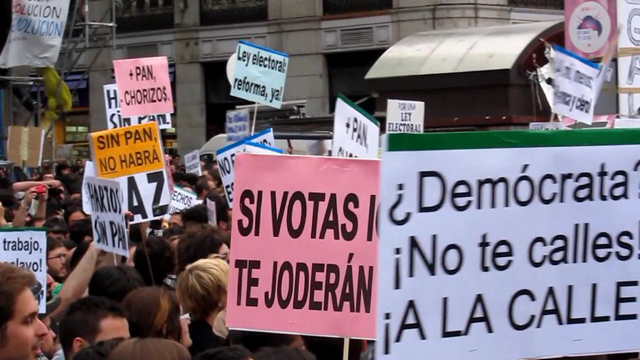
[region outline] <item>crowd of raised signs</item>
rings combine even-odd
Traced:
[[[82,211],[82,186],[84,165],[81,159],[72,165],[65,163],[44,166],[27,176],[18,168],[0,171],[0,226],[8,228],[46,228],[47,303],[45,313],[39,313],[36,298],[42,291],[32,273],[7,263],[0,263],[0,360],[48,359],[53,360],[185,360],[189,359],[210,360],[269,360],[306,359],[333,360],[343,357],[343,340],[287,334],[229,330],[225,324],[230,251],[234,249],[230,239],[231,212],[225,200],[219,172],[215,163],[202,163],[202,176],[185,172],[179,156],[173,156],[171,166],[174,184],[196,193],[202,204],[171,214],[170,219],[129,225],[130,256],[126,258],[101,251],[94,245],[91,217]],[[357,360],[371,357],[372,345],[360,340],[351,340],[348,359]],[[207,201],[215,201],[217,227],[209,224]],[[26,244],[0,244],[0,246],[30,246]]]

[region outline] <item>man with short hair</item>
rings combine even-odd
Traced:
[[[42,353],[41,348],[44,338],[48,333],[48,329],[38,318],[38,304],[31,290],[40,291],[34,275],[28,271],[6,263],[0,263],[0,360],[34,360]]]
[[[126,339],[130,338],[129,328],[123,308],[115,302],[108,299],[93,296],[89,296],[80,299],[71,304],[67,310],[59,325],[59,337],[63,352],[66,360],[73,360],[74,356],[83,348],[102,341],[118,338]]]

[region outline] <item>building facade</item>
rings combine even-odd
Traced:
[[[238,40],[245,40],[288,53],[290,60],[284,101],[303,101],[307,116],[325,116],[331,114],[337,93],[343,93],[371,111],[375,110],[375,95],[366,87],[364,77],[381,54],[399,40],[417,32],[437,30],[479,27],[538,21],[563,20],[563,0],[94,0],[90,4],[90,18],[100,18],[114,1],[117,5],[117,39],[115,48],[100,45],[100,36],[91,39],[90,47],[82,61],[97,58],[90,70],[88,86],[90,129],[94,131],[107,128],[102,85],[114,83],[111,60],[151,56],[168,56],[174,76],[174,91],[175,111],[173,122],[177,135],[177,147],[180,154],[199,148],[211,137],[224,131],[225,112],[247,102],[231,97],[226,72],[226,62],[235,51]]]

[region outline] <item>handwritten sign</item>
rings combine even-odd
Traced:
[[[90,138],[92,155],[98,176],[102,178],[114,178],[157,170],[164,170],[165,167],[158,128],[155,122],[91,133]]]
[[[358,106],[350,101],[344,95],[339,94],[336,104],[334,120],[334,130],[332,146],[332,156],[336,157],[359,158],[367,158],[374,159],[378,157],[378,150],[380,129],[378,121]]]
[[[597,96],[594,85],[599,70],[598,66],[590,61],[580,57],[558,46],[554,45],[556,51],[554,89],[554,112],[560,115],[570,117],[578,121],[588,124],[592,123]]]
[[[284,94],[284,89],[289,62],[289,55],[270,49],[243,41],[239,41],[236,53],[237,60],[234,73],[234,77],[231,86],[231,95],[244,99],[280,109]]]
[[[202,175],[202,171],[200,161],[199,151],[195,150],[185,155],[185,164],[186,172],[189,173],[194,173],[198,175],[198,176]]]
[[[244,139],[250,135],[249,112],[248,108],[247,109],[239,110],[227,111],[226,116],[226,129],[227,141],[231,142],[235,142],[240,141]]]
[[[36,298],[39,304],[39,313],[46,313],[46,276],[47,272],[46,265],[46,256],[47,248],[46,233],[45,229],[5,229],[0,229],[0,262],[10,263],[18,267],[26,269],[34,273],[39,286],[41,290],[39,294]]]
[[[96,244],[96,247],[105,251],[126,257],[129,257],[128,235],[128,231],[125,218],[125,197],[118,181],[91,177],[85,177],[83,185],[87,190],[92,208],[91,217],[93,232],[93,238]]]
[[[171,196],[171,202],[167,213],[164,218],[164,219],[168,221],[171,215],[177,212],[179,212],[197,205],[196,201],[197,199],[196,194],[186,190],[178,186],[174,186],[174,191]]]
[[[158,123],[159,129],[167,129],[171,128],[171,113],[140,116],[123,117],[121,113],[120,99],[118,98],[117,84],[109,84],[103,86],[107,119],[107,125],[108,129],[111,129],[141,124],[153,121]]]
[[[423,133],[424,117],[424,102],[397,100],[387,100],[387,112],[386,133]]]
[[[127,117],[172,113],[174,112],[172,91],[169,73],[168,61],[166,57],[152,57],[148,58],[144,58],[120,60],[113,60],[116,82],[121,105],[122,116]]]
[[[375,218],[379,185],[379,161],[299,156],[283,156],[238,154],[236,168],[236,205],[233,210],[232,238],[236,239],[229,283],[227,324],[230,328],[289,333],[362,338],[375,338],[376,280],[377,247],[379,242],[375,230]],[[300,174],[314,174],[309,177],[301,177]]]

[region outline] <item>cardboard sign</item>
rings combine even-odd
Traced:
[[[585,58],[591,59],[604,56],[609,43],[615,40],[616,32],[616,0],[566,0],[565,5],[565,46],[568,50]]]
[[[169,69],[167,57],[150,57],[146,58],[119,60],[113,60],[116,82],[121,105],[122,116],[127,117],[172,113],[174,112],[172,91],[169,73]]]
[[[243,141],[232,144],[217,151],[216,157],[226,197],[230,208],[232,208],[233,200],[233,193],[235,170],[235,156],[239,153],[246,151],[245,143],[251,142],[271,147],[273,152],[281,152],[281,150],[275,148],[275,141],[272,129],[268,129],[247,138]]]
[[[233,212],[232,236],[235,241],[229,282],[227,324],[230,328],[273,332],[362,338],[369,339],[375,336],[376,283],[377,239],[375,231],[375,218],[379,185],[379,161],[298,156],[277,156],[240,154],[237,161],[236,202]],[[301,177],[300,174],[314,174],[310,177]]]
[[[189,153],[188,153],[184,156],[185,160],[185,164],[186,172],[189,173],[194,173],[200,176],[202,175],[202,171],[200,161],[199,151],[197,150],[196,150]]]
[[[594,84],[598,73],[599,67],[590,61],[580,57],[558,46],[554,45],[556,52],[555,65],[554,92],[554,112],[560,115],[570,117],[576,120],[590,125],[593,120],[594,111],[597,95],[594,90]]]
[[[250,135],[250,115],[248,109],[241,110],[227,111],[226,116],[226,129],[227,141],[231,142],[235,142],[240,141],[246,138]]]
[[[45,134],[44,128],[35,127],[9,126],[8,132],[9,134],[7,142],[7,159],[12,162],[17,166],[34,167],[39,167],[42,162],[42,156]]]
[[[552,130],[564,130],[565,128],[563,123],[561,122],[533,122],[529,124],[529,130],[535,131]]]
[[[284,89],[288,67],[289,55],[270,49],[243,41],[239,41],[236,53],[237,58],[230,95],[276,108],[281,108],[281,104],[284,96]]]
[[[423,133],[424,117],[424,102],[397,100],[387,100],[387,112],[386,133]]]
[[[177,212],[181,212],[196,205],[197,195],[178,186],[175,186],[173,192],[171,196],[171,201],[168,212],[163,218],[168,221],[171,215]]]
[[[640,286],[637,269],[640,233],[637,211],[640,205],[639,173],[640,129],[601,129],[586,131],[516,131],[389,135],[381,169],[380,232],[376,359],[422,360],[427,353],[430,357],[466,360],[534,359],[629,351],[640,347],[636,331],[640,322],[638,306]]]
[[[50,0],[45,2],[37,1],[13,0],[13,14],[9,35],[0,55],[0,68],[10,68],[18,66],[47,67],[55,67],[58,58],[68,16],[70,0]]]
[[[93,232],[93,239],[97,248],[112,253],[126,257],[129,257],[128,231],[125,216],[125,196],[117,180],[110,180],[91,177],[85,177],[83,185],[88,193],[91,205],[91,217]]]
[[[95,132],[90,134],[90,147],[98,176],[102,178],[116,178],[124,176],[164,169],[163,150],[157,124],[154,122],[110,130]]]
[[[332,156],[336,157],[359,158],[366,158],[373,159],[377,158],[380,131],[378,121],[344,96],[345,95],[339,94],[336,104],[334,122],[334,128],[332,148]]]
[[[46,293],[47,285],[46,276],[47,272],[46,265],[46,254],[47,250],[46,233],[46,229],[20,229],[0,228],[0,262],[10,263],[18,267],[27,269],[33,272],[41,289],[39,296],[36,296],[39,306],[39,313],[46,313]]]
[[[172,127],[171,122],[171,113],[142,116],[123,117],[121,113],[121,107],[116,84],[109,84],[103,86],[108,129],[112,129],[147,123],[152,121],[157,122],[160,129],[169,129]]]

